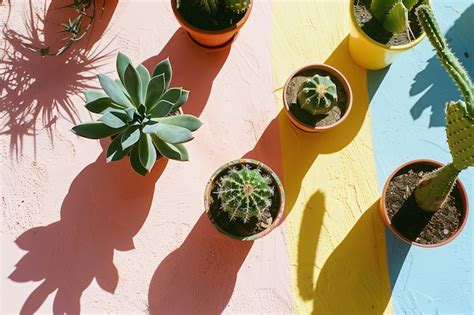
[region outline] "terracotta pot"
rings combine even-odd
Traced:
[[[221,30],[217,30],[213,31],[200,29],[192,25],[185,20],[180,13],[177,8],[177,0],[171,0],[171,5],[175,16],[182,28],[185,29],[193,40],[200,45],[206,48],[217,49],[224,48],[231,44],[235,39],[237,37],[238,33],[248,19],[253,5],[253,0],[250,0],[250,5],[242,19],[235,24],[228,28]]]
[[[354,0],[350,0],[349,6],[351,21],[351,30],[349,38],[349,51],[354,61],[360,66],[369,70],[379,70],[388,66],[402,53],[412,48],[420,43],[425,37],[424,33],[419,37],[408,44],[396,46],[390,46],[377,42],[365,33],[357,22],[354,10]]]
[[[464,210],[459,228],[451,237],[437,244],[422,244],[412,241],[401,234],[400,234],[392,224],[388,216],[385,204],[385,197],[390,183],[395,176],[397,176],[400,171],[415,164],[421,164],[434,166],[436,169],[445,165],[441,163],[433,160],[425,159],[417,159],[406,163],[397,168],[388,178],[385,184],[379,203],[379,210],[384,223],[396,236],[408,244],[428,248],[432,248],[442,246],[447,244],[454,240],[462,231],[467,221],[469,210],[469,204],[467,194],[464,186],[460,180],[457,180],[455,185],[460,190],[461,200]]]
[[[283,103],[285,111],[289,119],[295,126],[304,131],[313,133],[326,131],[335,127],[342,123],[346,119],[350,112],[352,108],[353,99],[353,95],[351,87],[348,81],[344,75],[339,71],[333,67],[325,64],[315,64],[302,67],[298,69],[290,75],[286,82],[284,86],[283,93]],[[290,111],[286,94],[291,79],[301,72],[316,69],[322,70],[331,74],[338,79],[338,80],[344,88],[346,96],[346,102],[345,111],[343,115],[340,120],[333,124],[328,126],[320,127],[316,127],[304,124],[295,117]]]
[[[274,228],[278,226],[283,216],[285,207],[285,195],[283,186],[280,180],[274,171],[262,162],[250,159],[239,159],[227,163],[219,168],[210,178],[206,186],[204,198],[205,210],[209,218],[218,231],[231,238],[244,241],[252,241],[261,238],[271,232]],[[274,185],[276,189],[276,192],[279,196],[278,212],[270,227],[254,235],[246,236],[235,235],[223,229],[214,219],[210,210],[213,199],[214,199],[211,194],[216,182],[220,177],[222,173],[226,171],[230,168],[237,165],[241,165],[244,164],[248,164],[258,168],[272,177]]]

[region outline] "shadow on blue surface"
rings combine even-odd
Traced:
[[[375,71],[368,71],[368,82],[369,82],[368,86],[369,102],[371,102],[378,89],[389,70],[390,66],[386,68],[381,70]]]
[[[392,233],[389,229],[385,228],[386,242],[388,256],[390,261],[388,265],[390,280],[391,288],[392,292],[394,288],[403,265],[410,249],[412,246],[404,242]]]
[[[424,92],[423,96],[417,101],[410,111],[412,116],[415,120],[419,118],[426,109],[431,108],[431,114],[429,127],[437,127],[445,125],[445,115],[444,111],[446,102],[460,99],[460,93],[451,79],[442,66],[436,55],[433,55],[428,61],[425,69],[417,74],[410,90],[410,96],[414,96]],[[472,36],[458,36],[464,34],[471,34],[474,29],[474,3],[457,19],[452,27],[447,31],[446,36],[448,42],[451,48],[470,74],[474,75],[474,46],[472,42]]]

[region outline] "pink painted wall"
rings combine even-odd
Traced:
[[[205,183],[216,168],[227,161],[245,156],[262,160],[272,166],[282,177],[278,128],[276,122],[267,127],[277,115],[273,90],[271,52],[271,11],[269,2],[257,2],[246,26],[231,50],[212,54],[195,46],[178,27],[168,1],[107,1],[106,12],[90,36],[63,58],[41,58],[18,45],[19,35],[38,41],[35,37],[44,26],[40,23],[29,30],[31,11],[46,17],[45,37],[50,40],[56,35],[58,15],[43,1],[12,3],[10,13],[6,6],[0,7],[0,25],[8,22],[0,38],[2,61],[0,65],[0,206],[2,210],[1,237],[1,313],[69,311],[86,313],[127,312],[146,312],[172,314],[195,312],[208,314],[241,312],[288,313],[291,309],[290,277],[283,227],[258,242],[246,243],[230,240],[218,234],[203,214],[203,194]],[[107,165],[100,142],[78,138],[69,131],[75,122],[91,120],[78,91],[98,83],[93,76],[99,72],[114,73],[114,54],[119,50],[150,68],[161,59],[169,56],[175,70],[172,84],[191,90],[190,102],[184,107],[185,112],[198,115],[204,124],[188,147],[192,159],[189,163],[159,162],[150,176],[142,178],[134,174],[126,161]]]

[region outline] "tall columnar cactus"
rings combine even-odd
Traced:
[[[422,5],[417,9],[416,13],[421,26],[435,49],[440,60],[457,85],[464,97],[464,101],[460,100],[447,103],[446,114],[447,125],[446,129],[448,142],[453,161],[445,166],[425,176],[420,182],[415,191],[416,200],[420,207],[427,211],[435,211],[441,207],[448,197],[460,172],[465,169],[474,165],[474,105],[473,101],[474,85],[468,74],[462,66],[448,46],[440,30],[430,6],[426,5]]]
[[[249,166],[245,165],[239,169],[235,168],[230,169],[228,174],[222,177],[218,184],[217,196],[221,203],[221,210],[228,213],[231,220],[240,219],[247,223],[252,218],[261,218],[265,211],[271,207],[274,190],[270,176],[262,174],[260,169],[251,169]]]
[[[239,14],[245,11],[249,8],[250,4],[250,0],[198,0],[203,7],[210,13],[216,13],[218,9],[221,4],[228,10],[234,13]]]
[[[297,99],[300,107],[312,115],[320,115],[325,114],[331,110],[337,103],[337,87],[332,81],[329,76],[314,75],[314,76],[306,80],[299,88]]]
[[[372,0],[370,9],[372,13],[379,22],[382,23],[385,30],[392,33],[397,33],[404,32],[409,30],[409,24],[408,13],[412,10],[419,0]]]

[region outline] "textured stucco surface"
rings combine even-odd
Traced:
[[[367,72],[354,64],[348,54],[346,37],[349,31],[348,0],[256,1],[248,22],[231,49],[212,54],[195,46],[177,25],[168,0],[107,0],[107,8],[90,36],[61,58],[42,58],[20,46],[20,42],[54,41],[64,11],[53,11],[49,0],[0,1],[0,25],[7,23],[0,36],[0,157],[1,260],[0,314],[78,312],[92,314],[117,313],[188,314],[295,314],[472,313],[473,250],[472,219],[459,239],[444,248],[428,251],[404,246],[384,229],[376,210],[379,191],[389,173],[398,165],[412,158],[434,158],[445,162],[450,158],[444,141],[443,114],[433,102],[458,94],[446,78],[441,86],[432,80],[446,77],[426,41],[383,72]],[[173,85],[191,90],[191,96],[183,111],[199,116],[204,123],[188,146],[191,162],[159,162],[150,176],[142,178],[131,171],[127,161],[106,165],[103,150],[105,143],[78,138],[69,131],[75,122],[91,120],[79,91],[98,84],[95,73],[115,74],[114,55],[120,50],[149,68],[169,56],[174,67]],[[273,168],[283,180],[287,197],[286,221],[265,238],[249,244],[230,240],[217,233],[203,214],[203,191],[208,178],[223,163],[240,157],[258,158]],[[346,75],[354,91],[353,112],[342,125],[327,134],[307,135],[292,127],[282,110],[281,93],[286,78],[296,67],[311,63],[329,63]],[[457,51],[471,54],[463,59],[469,71],[473,71],[472,44],[455,38],[471,29],[473,0],[434,1],[443,28],[450,36]],[[474,201],[474,174],[470,171],[461,176]],[[431,116],[425,108],[433,103]]]

